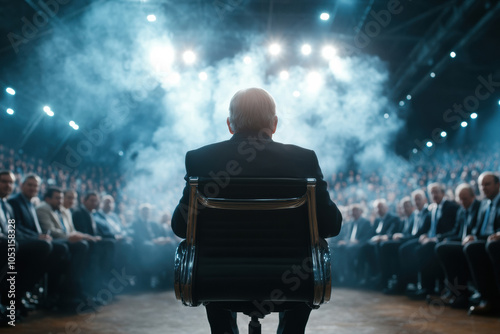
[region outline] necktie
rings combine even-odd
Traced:
[[[67,230],[63,220],[62,215],[60,211],[56,211],[56,213],[58,217],[61,224],[62,228],[65,233],[67,233]]]
[[[427,235],[431,238],[435,236],[436,235],[437,223],[438,218],[439,204],[433,211],[431,222],[431,227],[429,231],[429,235]]]
[[[350,241],[352,241],[356,240],[357,227],[357,223],[353,222],[353,227],[351,232]]]
[[[39,223],[37,216],[36,211],[33,204],[30,202],[28,202],[28,205],[33,218],[36,229],[39,234],[42,234],[42,230]]]
[[[414,220],[413,228],[411,232],[411,235],[416,235],[418,231],[420,218],[421,218],[422,213],[423,212],[419,211]]]
[[[8,227],[7,225],[10,217],[9,216],[6,205],[3,199],[0,199],[1,203],[1,205],[4,217],[5,217],[5,221],[1,220],[0,221],[0,227],[2,231],[6,236],[8,232]]]
[[[379,224],[378,225],[376,230],[376,234],[380,234],[382,232],[383,226],[383,222],[384,224],[383,220],[380,220]]]
[[[489,200],[489,204],[486,211],[481,229],[481,235],[487,235],[492,234],[493,230],[491,225],[490,222],[490,214],[492,206],[492,202],[493,201]]]
[[[469,222],[468,223],[469,213],[469,209],[468,209],[466,210],[465,211],[465,219],[463,225],[462,236],[462,240],[466,237],[468,233],[467,233]]]

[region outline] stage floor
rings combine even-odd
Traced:
[[[428,305],[423,301],[412,301],[403,296],[387,296],[377,292],[343,289],[334,289],[331,302],[312,312],[307,328],[305,333],[333,333],[337,334],[392,333],[449,333],[458,334],[462,333],[473,334],[500,333],[500,316],[494,317],[467,316],[466,310],[455,310],[439,305]],[[68,333],[123,333],[174,334],[178,333],[203,334],[209,333],[209,328],[203,307],[190,308],[182,306],[176,299],[172,291],[121,295],[111,304],[100,308],[96,311],[78,315],[64,315],[42,311],[33,312],[24,322],[18,323],[14,329],[1,329],[2,332],[59,334]],[[266,317],[262,322],[262,333],[276,333],[277,321],[277,313]],[[247,333],[248,317],[244,315],[238,315],[238,323],[241,333]]]

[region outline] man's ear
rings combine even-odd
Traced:
[[[234,132],[232,128],[231,127],[229,117],[227,117],[227,125],[230,133],[233,134],[234,134]]]
[[[273,135],[276,131],[278,123],[278,117],[276,116],[274,116],[273,123],[272,133]]]

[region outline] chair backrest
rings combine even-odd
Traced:
[[[220,302],[268,301],[278,304],[286,302],[305,302],[316,309],[321,304],[329,301],[331,289],[330,256],[327,243],[319,238],[316,217],[315,190],[315,179],[251,178],[232,178],[226,181],[200,178],[190,178],[190,198],[188,217],[187,238],[178,247],[175,263],[175,296],[187,306],[196,306],[202,303]]]

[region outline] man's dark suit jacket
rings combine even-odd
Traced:
[[[485,215],[489,204],[487,199],[482,199],[477,218],[477,223],[475,228],[473,229],[472,234],[476,236],[478,239],[485,240],[487,239],[488,235],[482,235],[481,232],[484,221]],[[491,209],[495,211],[490,213],[495,215],[493,226],[493,233],[500,231],[500,200],[495,207]]]
[[[29,239],[39,239],[39,234],[37,230],[34,218],[26,200],[20,192],[9,199],[8,202],[11,206],[13,210],[16,223],[16,239],[20,240]]]
[[[337,235],[341,229],[342,216],[336,205],[331,200],[316,155],[313,151],[296,146],[274,142],[271,138],[255,133],[236,133],[230,140],[213,144],[186,153],[186,186],[179,204],[174,212],[172,220],[172,228],[177,236],[185,238],[187,227],[187,210],[189,202],[189,186],[188,181],[189,177],[209,177],[216,178],[225,173],[234,177],[245,177],[316,178],[316,196],[318,228],[320,236],[325,238]]]
[[[401,223],[400,219],[396,216],[390,213],[387,213],[383,218],[379,218],[375,220],[373,228],[373,235],[385,235],[392,236],[393,234],[401,231]],[[382,228],[380,232],[376,234],[376,231],[380,223],[382,223]]]
[[[436,226],[436,235],[439,241],[441,241],[444,239],[443,236],[444,235],[452,230],[454,226],[456,221],[456,217],[459,206],[457,203],[447,200],[446,201],[443,199],[444,202],[441,211],[441,216],[438,220]],[[429,214],[427,215],[425,224],[429,226],[429,232],[432,225],[432,216],[433,212],[429,210]]]
[[[73,211],[72,217],[74,225],[76,230],[80,232],[95,236],[99,235],[96,224],[91,215],[86,208],[81,205]]]
[[[467,230],[466,235],[469,235],[476,226],[478,213],[480,206],[480,202],[475,199],[471,206],[470,217],[470,223],[466,220],[466,216],[465,214],[466,210],[462,207],[459,208],[456,215],[456,220],[455,224],[453,228],[450,232],[445,233],[441,235],[442,238],[446,238],[450,241],[461,241],[465,229]]]

